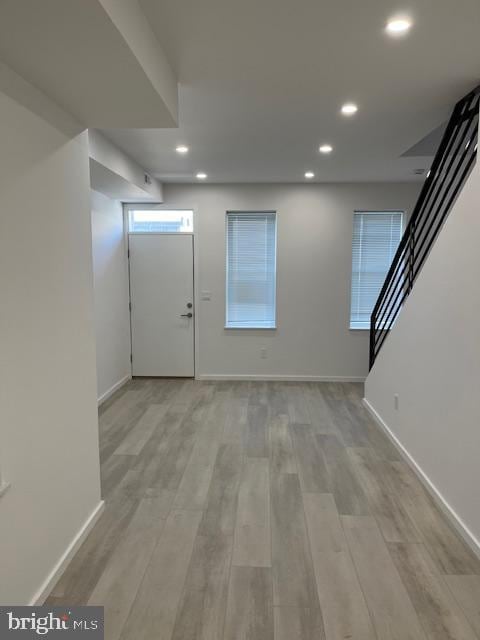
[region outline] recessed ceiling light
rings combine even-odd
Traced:
[[[405,35],[410,29],[412,25],[411,21],[407,18],[395,18],[390,20],[387,24],[386,29],[387,33],[393,36],[398,36]]]
[[[332,152],[333,151],[333,147],[329,144],[324,144],[319,147],[319,151],[324,154],[328,154]]]
[[[351,116],[355,114],[358,110],[358,108],[356,104],[352,103],[345,103],[341,108],[341,113],[346,116]]]
[[[207,174],[203,172],[200,172],[196,174],[196,178],[200,180],[205,180],[207,178]]]
[[[314,178],[314,174],[315,175],[312,171],[308,171],[304,173],[306,179],[310,179]]]
[[[184,154],[188,153],[189,149],[189,147],[185,145],[178,145],[176,148],[176,152],[180,154]]]

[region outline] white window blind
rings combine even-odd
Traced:
[[[226,223],[227,227],[226,300],[226,328],[275,328],[276,316],[276,214],[272,212],[227,212]]]
[[[384,282],[402,235],[403,219],[403,212],[394,211],[390,212],[354,212],[352,251],[352,277],[350,329],[368,329],[370,325],[370,316]]]

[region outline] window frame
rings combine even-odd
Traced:
[[[354,209],[352,217],[351,248],[350,254],[351,258],[351,275],[349,293],[349,308],[348,325],[349,331],[370,331],[370,324],[366,327],[351,327],[352,317],[352,299],[353,277],[353,252],[354,222],[356,214],[392,214],[396,213],[401,215],[400,242],[406,229],[407,211],[402,208],[393,208],[389,209],[385,208],[383,209]],[[384,276],[387,277],[388,269]]]
[[[277,254],[278,248],[278,211],[272,209],[264,210],[260,209],[256,210],[232,210],[228,209],[225,214],[225,297],[224,320],[224,330],[233,331],[276,331],[278,327],[277,320],[277,292],[278,280],[277,276],[278,258]],[[228,218],[229,214],[257,215],[268,214],[273,216],[275,223],[274,246],[274,275],[273,298],[273,306],[274,318],[272,326],[235,326],[229,325],[227,321],[228,307],[228,278],[229,274],[228,267],[228,260],[229,256],[228,251]]]

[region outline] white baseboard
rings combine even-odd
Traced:
[[[288,375],[238,374],[197,374],[196,380],[211,381],[274,381],[325,382],[364,382],[366,377],[345,376],[323,376],[301,375]]]
[[[96,523],[104,510],[105,504],[102,499],[74,537],[64,553],[54,567],[30,602],[28,606],[37,606],[42,605],[63,574],[69,563]]]
[[[366,398],[363,398],[363,403],[376,422],[389,438],[394,445],[398,450],[402,457],[418,478],[439,507],[462,538],[472,551],[480,558],[480,542],[477,538],[447,501],[442,494],[424,471],[390,429],[383,419]]]
[[[102,404],[109,398],[119,389],[129,381],[132,379],[131,373],[127,375],[116,383],[108,390],[104,393],[98,398],[98,407]]]

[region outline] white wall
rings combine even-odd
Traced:
[[[2,604],[25,604],[35,598],[48,576],[100,501],[91,242],[87,133],[67,134],[52,126],[55,107],[50,112],[50,124],[30,110],[36,102],[47,112],[47,100],[34,91],[30,95],[19,78],[11,87],[24,96],[28,109],[0,91],[0,275],[1,307],[0,318],[1,354],[0,381],[1,469],[11,487],[0,499],[0,600]]]
[[[128,155],[121,150],[97,130],[91,128],[88,132],[91,165],[90,169],[91,173],[92,187],[110,197],[121,197],[122,201],[127,201],[131,200],[135,202],[144,201],[163,202],[162,184],[155,177],[150,177],[150,184],[144,182],[146,171]]]
[[[366,399],[425,474],[446,502],[474,537],[480,542],[480,416],[479,401],[480,379],[480,342],[478,338],[480,311],[480,254],[477,247],[480,234],[480,165],[477,164],[447,220],[391,333],[388,337],[366,382]],[[399,410],[395,411],[393,396],[399,393]]]
[[[412,209],[419,189],[419,184],[293,185],[171,185],[164,185],[164,202],[167,207],[193,207],[196,211],[196,247],[198,262],[198,289],[211,291],[211,301],[197,300],[197,323],[199,327],[197,375],[210,376],[295,376],[337,378],[365,378],[368,368],[368,332],[349,331],[352,223],[354,209]],[[277,331],[224,330],[225,284],[225,214],[227,210],[277,210],[278,216]],[[261,347],[267,348],[267,359],[260,359]]]
[[[130,332],[128,302],[128,268],[124,236],[122,204],[92,190],[92,233],[95,303],[95,315],[97,354],[97,392],[99,401],[107,397],[130,376]]]

